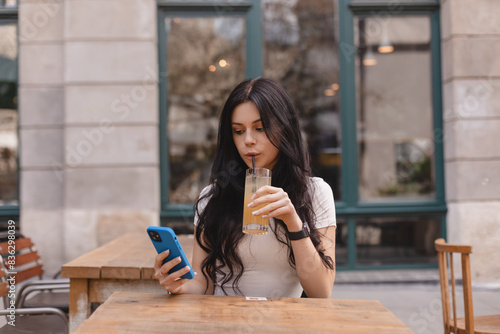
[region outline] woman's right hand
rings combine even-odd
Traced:
[[[168,250],[158,254],[155,258],[154,271],[155,269],[155,278],[159,280],[160,285],[164,287],[167,292],[174,294],[178,294],[183,293],[182,289],[184,284],[191,279],[183,279],[180,277],[189,272],[190,268],[187,266],[169,274],[168,273],[172,268],[181,262],[180,257],[175,258],[163,264],[163,260],[169,255],[170,251]]]

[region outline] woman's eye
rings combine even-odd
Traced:
[[[243,133],[243,130],[241,130],[233,129],[233,133],[239,135]]]
[[[257,128],[255,129],[259,132],[264,132],[265,131],[263,127],[259,128]]]

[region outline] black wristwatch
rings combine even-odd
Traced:
[[[294,232],[288,232],[288,236],[290,240],[298,240],[303,239],[309,237],[309,235],[305,229],[304,230],[304,226],[300,231]]]

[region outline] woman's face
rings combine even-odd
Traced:
[[[248,167],[252,167],[252,155],[255,155],[255,166],[271,169],[277,162],[279,150],[270,142],[263,128],[259,111],[253,103],[249,101],[238,105],[234,110],[231,118],[233,139],[237,149],[241,157]]]

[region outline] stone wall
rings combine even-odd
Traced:
[[[500,2],[493,0],[443,0],[442,5],[441,17],[444,114],[444,129],[446,192],[449,212],[447,220],[448,238],[449,242],[469,244],[473,246],[472,266],[473,282],[488,282],[500,280],[500,264],[497,260],[497,256],[500,252],[500,174],[500,151],[499,147],[500,121],[500,59],[498,55],[500,51],[500,26],[497,19],[500,14]]]
[[[158,224],[160,198],[158,148],[158,78],[156,0],[21,0],[19,7],[19,102],[21,193],[21,231],[34,239],[44,260],[48,274],[57,271],[63,263],[98,246],[126,231],[142,232],[146,226]],[[449,242],[473,244],[474,250],[472,265],[474,282],[500,281],[500,266],[495,256],[500,252],[500,151],[498,144],[500,129],[500,28],[498,21],[500,2],[496,0],[443,0],[441,9],[446,193],[449,211],[447,220]]]
[[[19,102],[21,149],[21,231],[34,239],[42,255],[48,274],[57,271],[63,263],[93,249],[119,235],[131,231],[144,232],[145,226],[159,224],[158,91],[156,2],[152,0],[52,0],[23,0],[19,6],[20,45],[19,50]]]

